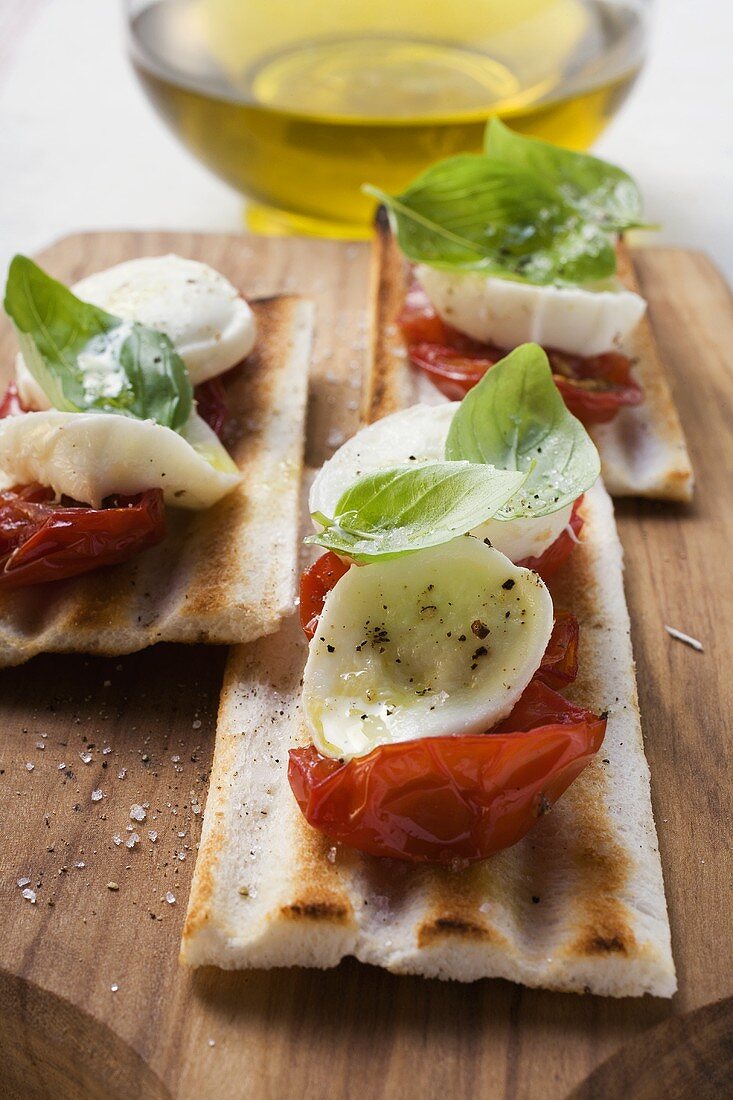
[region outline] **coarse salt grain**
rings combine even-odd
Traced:
[[[203,722],[199,719],[197,719],[193,721],[192,726],[193,729],[197,729],[201,728]]]
[[[104,746],[102,750],[102,753],[106,755],[112,752],[112,750],[111,746]]]
[[[85,862],[83,861],[75,861],[74,866],[79,869],[83,869],[85,866]]]
[[[63,762],[57,765],[57,769],[60,771],[64,770],[66,768],[66,764],[67,763]]]
[[[141,804],[134,804],[130,809],[130,815],[131,820],[138,822],[144,821],[147,815],[145,810]]]
[[[34,764],[30,762],[26,762],[25,766],[28,772],[29,771],[30,772],[34,770]]]
[[[18,878],[17,883],[18,887],[24,887],[28,885],[31,881],[30,877],[25,876]]]
[[[44,751],[45,751],[45,743],[42,741],[38,742],[37,742],[35,746],[37,750]]]
[[[123,779],[125,778],[127,773],[127,769],[123,766],[118,773],[118,777],[119,779]]]
[[[217,1044],[216,1043],[214,1039],[209,1039],[208,1041],[208,1045],[209,1047],[213,1047]]]
[[[79,754],[79,756],[83,763],[87,765],[91,763],[93,758],[91,753],[87,752],[83,752]]]
[[[184,861],[186,857],[186,852],[182,850],[177,853],[177,857],[179,861]]]
[[[112,983],[110,987],[110,990],[114,993],[118,991],[119,987],[118,983]]]
[[[181,759],[180,755],[175,754],[171,758],[172,762],[175,763],[179,763]]]
[[[122,839],[119,833],[115,833],[112,838],[113,842],[116,846],[120,846],[122,843]]]
[[[101,789],[97,788],[92,791],[91,795],[91,799],[94,803],[100,801],[103,797],[103,793]]]
[[[132,849],[139,843],[140,839],[139,835],[135,831],[125,840],[125,844],[128,849]]]
[[[168,891],[165,896],[166,902],[171,905],[175,903],[175,895],[170,891]]]
[[[29,900],[32,904],[36,904],[36,895],[35,891],[29,888],[25,888],[22,892],[22,898]]]
[[[149,840],[154,844],[158,838],[158,834],[156,830],[149,830],[148,833]]]

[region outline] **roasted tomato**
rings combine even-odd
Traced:
[[[535,571],[545,580],[558,570],[570,555],[577,544],[584,522],[580,511],[583,495],[574,502],[568,525],[555,540],[539,557],[532,557],[518,561],[518,565]]]
[[[643,389],[631,375],[631,360],[621,353],[611,352],[588,358],[573,356],[554,350],[547,350],[555,382],[569,410],[587,426],[610,422],[622,407],[639,405],[644,399]]]
[[[289,751],[289,782],[307,822],[333,839],[372,855],[417,862],[444,863],[481,860],[518,842],[574,781],[603,743],[606,720],[570,703],[542,683],[532,681],[509,718],[489,734],[435,737],[380,746],[366,756],[343,763],[320,755],[313,746]]]
[[[535,679],[556,690],[561,690],[576,680],[578,670],[579,623],[573,614],[564,610],[556,610],[552,634],[538,670],[535,674]]]
[[[0,420],[9,416],[21,414],[28,411],[19,395],[15,381],[11,381],[8,386],[0,402]]]
[[[439,390],[451,400],[460,400],[483,376],[488,370],[507,354],[506,350],[476,341],[443,322],[419,285],[413,285],[408,291],[403,309],[398,320],[407,344],[410,360],[428,375]],[[546,348],[555,382],[569,410],[587,426],[610,421],[622,407],[637,405],[644,400],[643,389],[631,375],[631,360],[617,351],[587,358]]]
[[[300,584],[300,623],[309,640],[314,636],[326,596],[344,574],[348,571],[349,565],[344,563],[339,556],[329,550],[320,556],[312,566],[302,574]]]
[[[226,390],[221,376],[217,376],[195,386],[194,394],[198,413],[221,440],[225,441],[231,427],[230,420],[230,409]]]
[[[156,488],[131,497],[110,497],[101,510],[73,504],[54,503],[51,489],[33,485],[0,492],[0,591],[67,578],[104,566],[128,560],[142,550],[162,540],[166,531],[165,510],[162,491]]]

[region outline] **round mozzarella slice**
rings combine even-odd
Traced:
[[[141,258],[125,262],[84,279],[71,288],[76,296],[126,320],[135,321],[166,334],[185,363],[194,386],[231,368],[248,355],[254,346],[256,333],[255,320],[251,308],[227,279],[206,264],[170,254],[165,256]],[[16,360],[16,374],[19,393],[25,405],[37,409],[50,408],[48,400],[19,354]]]
[[[239,481],[239,473],[214,434],[200,418],[194,416],[181,434],[156,423],[113,414],[48,411],[29,413],[0,420],[0,475],[6,487],[36,483],[52,488],[56,493],[99,508],[106,497],[114,494],[131,495],[153,488],[162,488],[167,505],[190,509],[208,508],[233,489]]]
[[[459,403],[445,403],[438,405],[417,405],[384,418],[364,428],[342,446],[323,467],[315,479],[310,492],[309,506],[311,514],[320,513],[329,518],[334,518],[337,504],[343,493],[361,476],[414,460],[419,461],[444,460],[446,436]],[[494,547],[516,562],[539,556],[551,545],[568,525],[572,510],[572,504],[549,515],[537,518],[522,518],[506,521],[491,519],[473,531],[476,536],[490,541]]]
[[[416,274],[437,312],[446,323],[479,341],[510,349],[526,342],[535,342],[545,347],[587,357],[613,350],[637,325],[646,311],[646,303],[641,296],[625,289],[617,279],[607,281],[599,288],[540,286],[472,273],[454,273],[420,264]]]
[[[509,714],[539,665],[553,629],[553,607],[549,592],[537,574],[514,566],[505,556],[474,538],[462,537],[447,544],[362,567],[352,566],[327,596],[316,634],[311,643],[303,680],[303,705],[314,743],[321,753],[338,759],[366,754],[378,745],[446,734],[484,733]]]

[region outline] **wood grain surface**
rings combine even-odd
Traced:
[[[704,256],[662,248],[635,253],[635,265],[675,390],[699,482],[692,507],[626,501],[618,507],[648,757],[681,990],[672,1001],[613,1000],[529,991],[498,980],[465,985],[398,977],[349,961],[332,971],[189,972],[178,963],[178,946],[205,798],[223,650],[159,646],[127,658],[43,657],[0,675],[0,897],[3,935],[0,941],[0,1096],[11,1098],[336,1098],[478,1096],[510,1100],[564,1097],[677,1097],[675,1082],[685,1079],[696,1098],[724,1095],[725,1008],[687,1019],[687,1014],[731,995],[731,752],[729,732],[733,679],[727,672],[733,643],[732,509],[733,309],[728,289]],[[250,296],[288,290],[311,295],[317,302],[317,334],[306,457],[318,465],[357,425],[360,375],[367,352],[369,257],[367,245],[291,239],[113,233],[66,238],[40,257],[53,274],[67,281],[130,256],[174,250],[218,266]],[[705,643],[702,655],[668,637],[665,622],[695,635]],[[648,1031],[648,1060],[661,1050],[655,1075],[638,1059]],[[0,362],[7,371],[13,341],[2,331]],[[24,898],[16,880],[28,877],[36,902]],[[133,803],[146,807],[144,822],[129,820]]]

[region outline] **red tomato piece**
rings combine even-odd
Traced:
[[[577,677],[578,665],[579,624],[575,616],[565,610],[557,610],[550,639],[539,668],[533,677],[553,689],[560,690],[572,683]]]
[[[577,544],[584,522],[580,509],[583,498],[582,494],[574,503],[568,525],[560,534],[550,546],[546,548],[540,556],[523,559],[516,564],[537,572],[545,581],[560,568],[571,554]]]
[[[631,375],[632,360],[619,352],[611,352],[588,358],[569,355],[550,348],[548,354],[555,382],[569,410],[586,426],[610,422],[622,407],[635,406],[643,402],[644,394],[642,387]]]
[[[307,822],[333,839],[372,855],[424,863],[481,860],[518,842],[574,781],[602,744],[607,720],[572,704],[546,686],[536,682],[529,685],[511,717],[491,734],[437,737],[380,746],[366,756],[345,763],[322,756],[313,746],[289,751],[289,782]]]
[[[312,566],[302,574],[300,584],[300,623],[309,640],[314,636],[326,597],[337,582],[348,570],[349,566],[334,552],[328,551],[320,556]]]
[[[487,346],[476,352],[463,352],[446,345],[423,342],[408,345],[408,353],[410,360],[430,378],[441,393],[451,400],[460,400],[479,382],[486,372],[504,357],[504,352]]]
[[[230,428],[230,408],[226,390],[221,376],[217,376],[195,386],[194,394],[198,413],[221,440],[225,439]]]
[[[20,397],[15,381],[11,381],[8,386],[0,402],[0,419],[19,414],[29,411]]]
[[[0,492],[0,591],[67,578],[104,566],[125,561],[164,538],[166,531],[165,508],[161,489],[152,489],[132,497],[110,497],[102,509],[53,502],[52,490],[33,485]]]
[[[398,320],[404,336],[411,361],[428,375],[439,390],[451,400],[460,400],[508,351],[472,339],[442,321],[422,288],[414,283],[407,292],[404,306]],[[587,426],[610,421],[622,407],[637,405],[644,400],[643,389],[632,376],[630,359],[617,351],[587,358],[545,348],[551,365],[555,382],[569,410]]]

